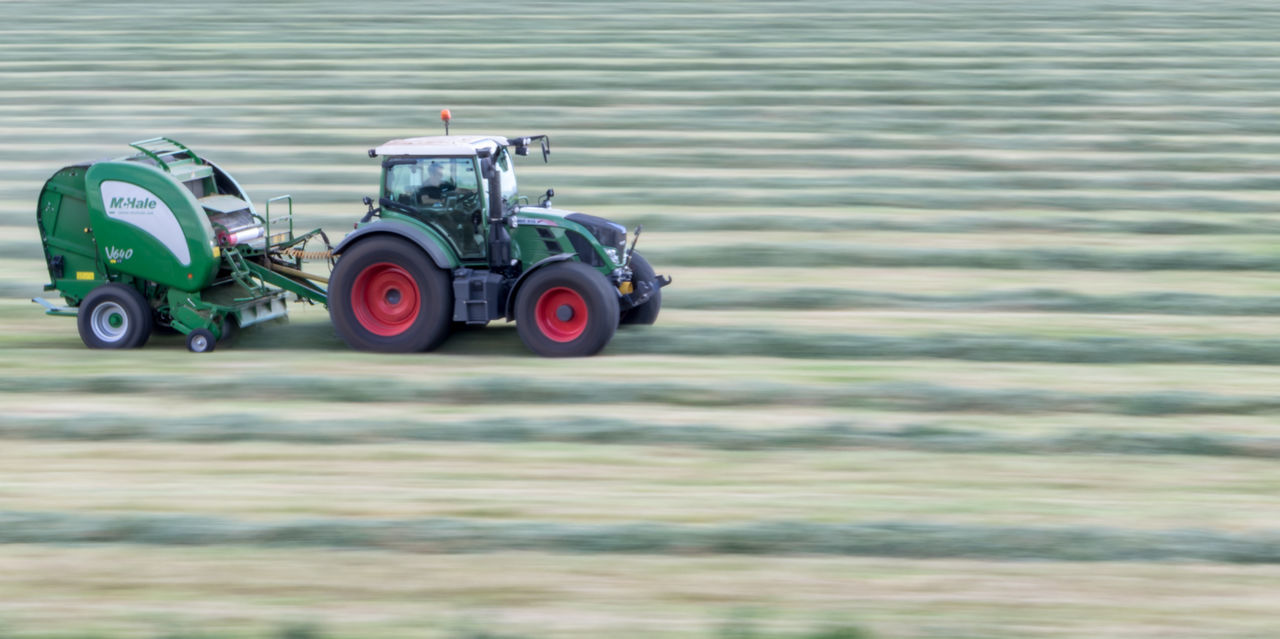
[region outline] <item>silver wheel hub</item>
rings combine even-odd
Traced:
[[[99,304],[94,308],[90,317],[90,327],[95,337],[107,343],[119,342],[127,334],[129,327],[129,319],[127,314],[120,304],[110,301]]]

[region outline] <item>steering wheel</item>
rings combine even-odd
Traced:
[[[470,208],[476,204],[478,204],[478,192],[470,190],[459,190],[454,194],[456,205],[457,207],[465,209]]]

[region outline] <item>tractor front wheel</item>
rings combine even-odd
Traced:
[[[147,342],[152,330],[152,311],[143,296],[135,288],[117,283],[108,283],[91,290],[80,304],[77,319],[79,334],[87,347],[97,349],[119,349],[140,347]]]
[[[332,321],[339,336],[350,346],[358,350],[386,352],[416,352],[434,349],[447,337],[453,302],[449,279],[419,247],[397,237],[374,237],[362,241],[344,252],[333,270],[328,301]]]
[[[622,312],[619,324],[626,325],[651,325],[655,323],[660,311],[662,294],[660,286],[645,303]],[[656,274],[651,265],[638,253],[633,252],[630,263],[633,275],[632,279],[633,283],[646,282],[655,287],[659,286]]]
[[[589,356],[598,353],[612,338],[618,325],[619,313],[617,293],[601,273],[579,262],[562,262],[546,266],[530,275],[528,280],[520,287],[516,302],[517,330],[523,342],[533,352],[544,357],[564,357]]]

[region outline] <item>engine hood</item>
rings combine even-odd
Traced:
[[[532,205],[518,206],[516,210],[518,215],[524,216],[528,215],[546,218],[555,218],[564,219],[571,215],[583,215],[582,213],[570,210]]]
[[[555,226],[562,220],[575,223],[587,229],[601,245],[620,251],[626,248],[626,226],[604,218],[567,210],[534,206],[525,206],[517,209],[516,220],[519,225],[548,226]]]
[[[517,224],[539,225],[539,221],[554,221],[564,219],[577,223],[592,229],[605,227],[625,236],[627,230],[625,226],[604,218],[570,210],[537,206],[524,206],[516,208]]]

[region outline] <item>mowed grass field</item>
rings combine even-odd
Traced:
[[[1267,2],[646,2],[618,3],[126,3],[0,2],[0,569],[0,637],[267,637],[291,627],[295,637],[914,637],[1272,637],[1280,620],[1280,394],[1280,248],[1280,11]],[[294,304],[289,322],[253,327],[213,354],[193,356],[171,335],[132,352],[86,351],[70,319],[45,317],[30,300],[47,280],[33,217],[42,181],[65,164],[126,154],[128,141],[170,135],[231,171],[257,201],[290,192],[300,225],[344,235],[374,192],[379,167],[364,151],[390,138],[438,133],[441,107],[453,109],[455,133],[551,134],[551,163],[530,157],[517,167],[525,194],[556,188],[556,205],[645,226],[639,249],[672,278],[658,326],[624,329],[597,358],[553,362],[528,355],[510,324],[459,332],[436,353],[394,356],[350,352],[334,335],[324,308]]]

